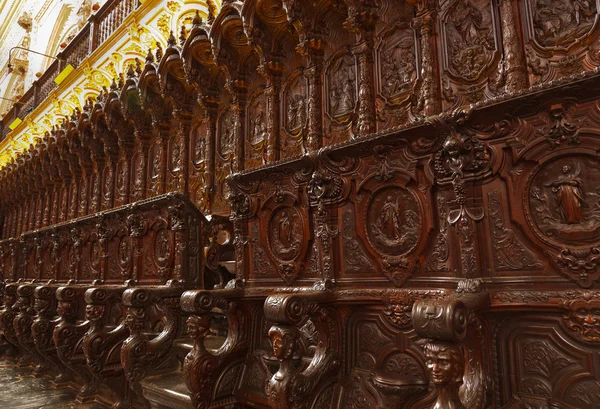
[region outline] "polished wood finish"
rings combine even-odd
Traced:
[[[380,1],[230,0],[205,23],[198,17],[163,49],[160,45],[79,110],[1,172],[3,221],[0,261],[6,279],[0,321],[5,340],[34,361],[39,371],[49,368],[75,378],[82,400],[106,390],[117,408],[150,407],[143,387],[146,377],[167,372],[188,386],[192,407],[316,408],[597,408],[600,403],[598,360],[600,349],[600,231],[599,172],[600,86],[597,3],[532,0]],[[224,345],[213,349],[207,343],[224,315],[227,321]],[[53,326],[55,352],[41,329],[28,332],[30,322]],[[234,261],[233,277],[224,269],[225,261]],[[56,288],[56,311],[53,302],[45,288]]]

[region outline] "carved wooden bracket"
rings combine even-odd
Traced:
[[[490,304],[490,294],[482,291],[481,285],[475,286],[463,283],[459,285],[459,289],[455,295],[445,300],[419,300],[414,303],[412,311],[413,326],[418,335],[426,339],[424,346],[425,360],[431,382],[435,385],[437,392],[437,399],[432,408],[437,409],[464,409],[465,406],[459,395],[459,390],[465,379],[465,366],[469,360],[479,358],[470,355],[466,340],[467,336],[476,337],[482,334],[467,334],[470,321],[474,319],[474,310]],[[475,366],[474,362],[469,365]]]
[[[56,292],[56,297],[58,301],[58,308],[59,320],[54,330],[53,339],[57,349],[57,354],[59,358],[67,368],[82,379],[83,385],[77,399],[84,400],[89,399],[98,392],[98,381],[94,377],[87,367],[81,341],[90,326],[89,321],[82,321],[83,317],[84,293],[88,287],[71,283],[58,288]]]
[[[31,355],[35,364],[34,374],[37,375],[49,371],[48,363],[44,357],[39,353],[35,345],[32,332],[32,325],[36,312],[34,308],[34,290],[36,286],[35,281],[30,282],[32,283],[23,284],[18,287],[16,292],[17,298],[14,308],[18,310],[18,314],[14,318],[13,322],[15,333],[20,345]]]
[[[302,294],[270,295],[265,301],[264,310],[266,318],[275,324],[268,330],[273,346],[273,354],[280,362],[279,370],[273,375],[268,384],[268,396],[271,407],[275,409],[294,408],[302,408],[325,379],[335,377],[340,368],[339,354],[340,352],[335,335],[330,332],[330,328],[336,325],[329,313],[321,303],[331,297],[332,292],[309,292]],[[309,319],[314,325],[318,338],[314,354],[310,363],[307,367],[297,367],[294,362],[294,356],[299,353],[300,339],[300,329]]]
[[[86,290],[84,297],[86,304],[86,319],[90,325],[89,329],[83,337],[83,351],[90,371],[115,393],[119,401],[124,400],[127,389],[122,387],[125,380],[120,362],[120,356],[112,352],[120,350],[119,344],[123,342],[128,335],[127,327],[123,321],[115,327],[109,325],[112,304],[120,302],[123,292],[134,284],[134,280],[128,280],[123,286],[113,286],[103,285]]]
[[[219,399],[226,399],[232,397],[235,391],[236,383],[232,384],[229,390],[223,390],[227,385],[221,383],[222,376],[226,371],[233,370],[241,365],[240,360],[246,356],[252,319],[250,307],[251,303],[239,303],[235,301],[243,295],[242,289],[231,289],[208,291],[195,290],[187,291],[181,296],[181,307],[183,311],[195,314],[188,318],[187,323],[188,334],[192,337],[194,345],[192,350],[187,355],[184,362],[184,369],[186,382],[191,394],[194,407],[198,409],[208,407],[213,403],[213,396],[217,396],[215,392],[219,388]],[[227,339],[217,351],[209,351],[204,344],[210,328],[212,317],[211,311],[215,308],[219,308],[226,313],[228,325]]]
[[[169,354],[172,345],[180,331],[180,322],[179,299],[185,288],[179,283],[171,280],[165,285],[161,286],[138,288],[129,288],[124,291],[122,301],[127,311],[124,322],[130,334],[121,347],[121,362],[126,378],[129,383],[129,393],[124,401],[119,402],[119,407],[126,408],[150,407],[149,403],[144,399],[140,381],[146,377],[150,368],[155,369],[165,368],[172,364],[171,360],[173,356]],[[158,318],[162,323],[163,330],[151,339],[145,332],[148,322],[151,318],[151,310],[157,312]]]
[[[53,332],[58,320],[56,318],[57,301],[56,298],[56,291],[59,286],[56,284],[56,280],[49,280],[46,284],[37,286],[34,291],[35,304],[34,304],[37,315],[31,326],[33,340],[38,351],[50,364],[53,370],[58,374],[54,381],[57,384],[64,384],[72,378],[70,372],[65,366],[58,357],[56,347],[53,342]]]

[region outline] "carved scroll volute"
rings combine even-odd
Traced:
[[[165,286],[138,288],[129,288],[123,293],[122,302],[127,311],[124,322],[130,334],[122,345],[120,354],[122,367],[129,384],[130,391],[126,395],[125,399],[118,404],[125,408],[150,407],[149,403],[144,398],[140,381],[147,376],[149,370],[154,367],[167,367],[172,357],[170,350],[173,342],[179,334],[180,313],[179,308],[179,299],[183,291],[183,286],[175,281],[169,281]],[[155,309],[160,316],[163,330],[151,339],[144,333],[151,308]]]
[[[36,287],[34,291],[35,303],[35,309],[37,312],[37,317],[34,321],[31,328],[35,345],[38,351],[51,365],[53,370],[58,374],[55,379],[55,383],[60,384],[67,382],[71,379],[71,375],[69,371],[60,360],[57,355],[56,347],[53,342],[53,334],[56,323],[55,317],[57,305],[56,294],[57,285],[55,284],[55,280],[50,280],[47,284]]]
[[[265,300],[264,311],[267,320],[274,323],[269,332],[273,348],[273,354],[280,362],[279,370],[270,379],[267,387],[269,403],[273,409],[296,408],[303,407],[325,379],[335,377],[340,370],[339,349],[338,341],[329,329],[338,325],[330,310],[326,309],[318,303],[327,300],[328,296],[327,292],[296,295],[271,295]],[[310,319],[314,325],[319,338],[310,364],[303,370],[298,368],[294,362],[294,356],[300,352],[300,328]]]
[[[186,291],[181,298],[181,307],[183,311],[193,314],[187,319],[187,330],[194,343],[193,349],[189,352],[184,361],[184,371],[187,386],[191,393],[194,408],[199,409],[209,407],[224,370],[228,368],[239,359],[245,357],[249,345],[248,340],[252,319],[248,302],[238,302],[237,298],[241,296],[243,292],[238,288],[212,291]],[[205,346],[205,337],[209,334],[212,317],[211,313],[214,308],[218,308],[224,311],[227,317],[228,329],[227,338],[222,346],[214,353],[207,350]],[[226,392],[233,396],[234,389]]]

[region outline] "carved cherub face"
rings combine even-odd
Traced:
[[[464,374],[464,358],[461,350],[459,346],[438,342],[436,343],[430,343],[426,344],[425,349],[426,367],[427,365],[431,380],[434,384],[443,385],[462,384],[462,378]]]
[[[571,166],[569,165],[564,165],[562,168],[563,175],[564,174],[566,174],[570,173],[571,169]]]

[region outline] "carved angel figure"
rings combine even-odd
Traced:
[[[567,224],[575,224],[580,222],[582,217],[583,208],[587,206],[584,199],[583,188],[583,182],[579,175],[581,171],[578,167],[574,172],[571,164],[567,164],[562,167],[562,173],[556,181],[545,187],[551,187],[556,196],[557,202],[557,209],[561,215],[563,222]]]

